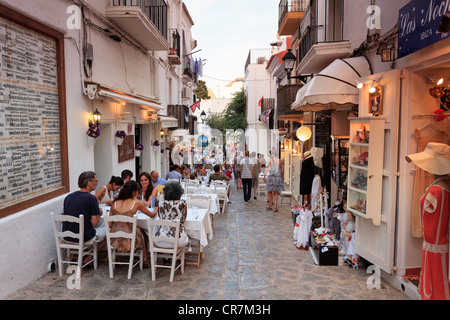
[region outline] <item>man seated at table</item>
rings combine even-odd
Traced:
[[[152,171],[150,175],[153,187],[158,189],[158,193],[160,194],[162,193],[166,183],[167,183],[167,180],[160,178],[158,172],[154,171]]]
[[[220,171],[221,167],[218,163],[214,167],[214,173],[209,175],[209,182],[211,185],[211,182],[216,180],[225,181],[228,185],[228,183],[230,179],[224,174]],[[230,191],[228,187],[227,197],[230,199]],[[227,201],[230,202],[232,201]]]
[[[104,222],[104,220],[100,218],[102,214],[97,199],[91,192],[95,190],[98,184],[98,180],[95,172],[87,171],[80,174],[78,181],[79,191],[76,191],[70,194],[65,198],[63,208],[63,214],[72,216],[78,218],[81,214],[84,215],[84,241],[87,242],[91,240],[99,242],[98,249],[102,248],[105,244],[106,232]],[[79,233],[79,223],[63,222],[62,231],[71,231],[75,233]],[[78,242],[78,239],[66,238],[65,241]],[[93,257],[89,256],[85,259],[84,263],[87,263]]]
[[[181,169],[179,165],[175,164],[174,166],[173,164],[172,170],[167,174],[166,179],[167,180],[172,179],[176,179],[180,181],[181,181],[182,178]]]

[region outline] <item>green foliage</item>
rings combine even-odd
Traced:
[[[225,134],[226,129],[235,129],[233,130],[241,129],[245,131],[247,127],[247,121],[245,99],[245,94],[243,89],[233,94],[233,98],[226,108],[222,113],[209,115],[206,120],[206,124],[210,127],[221,131]]]
[[[206,100],[211,98],[208,94],[208,89],[206,85],[206,82],[202,80],[199,80],[197,87],[194,91],[194,92],[198,98],[202,100]]]

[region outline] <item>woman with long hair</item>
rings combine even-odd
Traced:
[[[156,199],[158,193],[158,189],[152,185],[151,181],[151,177],[149,173],[147,172],[143,172],[139,175],[138,182],[137,180],[139,187],[139,200],[141,200],[145,206],[151,206],[152,200],[152,199]]]
[[[146,208],[146,207],[143,203],[137,199],[139,192],[139,186],[137,182],[132,180],[124,184],[117,197],[112,203],[110,215],[123,215],[133,217],[138,210],[150,217],[154,218],[158,212],[157,208],[152,211]],[[135,248],[144,247],[144,261],[146,266],[149,266],[148,253],[148,242],[145,234],[141,228],[137,227]],[[127,252],[131,250],[131,239],[117,238],[112,240],[111,245],[116,248],[120,252]],[[113,222],[110,227],[112,232],[123,231],[128,233],[131,232],[131,227],[129,223],[117,222]]]
[[[119,190],[124,184],[124,180],[120,177],[114,176],[112,176],[108,184],[100,188],[95,195],[99,202],[104,204],[111,205],[113,201],[113,192],[115,192]]]

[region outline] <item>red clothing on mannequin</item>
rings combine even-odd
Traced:
[[[449,261],[449,228],[450,206],[450,190],[441,185],[436,185],[438,178],[430,187],[423,196],[420,201],[420,211],[423,228],[423,235],[424,241],[422,255],[422,268],[419,292],[423,300],[450,300]],[[447,179],[450,177],[444,177],[443,179]]]

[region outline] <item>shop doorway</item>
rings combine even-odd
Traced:
[[[135,135],[134,133],[135,139],[135,146],[138,144],[142,144],[141,137],[142,139],[142,125],[138,124],[136,124],[135,127]],[[134,158],[135,160],[135,175],[136,179],[137,179],[142,171],[142,158],[140,157],[135,156]]]

